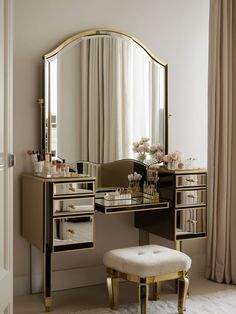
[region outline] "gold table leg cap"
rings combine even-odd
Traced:
[[[45,310],[46,312],[50,312],[51,311],[52,303],[52,298],[50,297],[44,299]]]

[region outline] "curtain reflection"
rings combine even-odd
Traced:
[[[125,158],[133,158],[132,143],[138,140],[143,136],[150,137],[152,143],[164,143],[165,68],[157,63],[138,45],[128,38],[109,36],[96,36],[81,41],[64,49],[56,55],[57,62],[51,62],[50,66],[51,94],[58,95],[50,102],[56,104],[53,108],[57,119],[55,134],[52,140],[52,149],[56,155],[64,158],[69,162],[74,162],[80,160],[103,163]],[[57,78],[56,86],[53,77]]]
[[[79,100],[79,107],[82,108],[81,113],[81,122],[79,130],[81,146],[80,159],[100,163],[107,162],[128,156],[127,149],[129,146],[127,133],[128,131],[129,112],[126,112],[130,105],[130,99],[128,91],[131,80],[129,77],[130,73],[129,67],[130,61],[130,42],[115,38],[102,38],[100,37],[82,41],[79,47],[79,56],[82,67],[80,72],[79,87],[80,91]],[[86,135],[84,131],[87,130]]]

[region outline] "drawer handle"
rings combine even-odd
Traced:
[[[187,197],[194,199],[196,197],[194,195],[190,194],[188,194]]]
[[[74,235],[76,232],[74,229],[70,228],[68,230],[67,228],[67,232],[71,235]]]
[[[197,220],[196,220],[191,219],[187,220],[187,222],[193,224],[197,224]]]
[[[186,178],[187,183],[188,182],[192,182],[193,183],[197,180],[190,178]]]
[[[75,205],[68,205],[69,208],[74,209],[75,209]]]
[[[76,192],[76,189],[72,187],[69,187],[69,191]]]

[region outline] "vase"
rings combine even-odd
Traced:
[[[168,162],[167,165],[167,169],[170,170],[174,170],[178,169],[178,162],[176,161],[170,161],[172,162]]]

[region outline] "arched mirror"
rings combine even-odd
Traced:
[[[138,40],[122,32],[107,30],[92,30],[80,33],[68,39],[54,50],[44,56],[44,91],[45,107],[43,121],[43,145],[46,152],[52,152],[54,156],[62,158],[71,163],[83,160],[98,163],[104,163],[125,158],[135,158],[132,148],[132,143],[144,136],[150,138],[151,144],[163,144],[166,153],[168,140],[167,127],[167,65],[160,61],[144,46]]]

